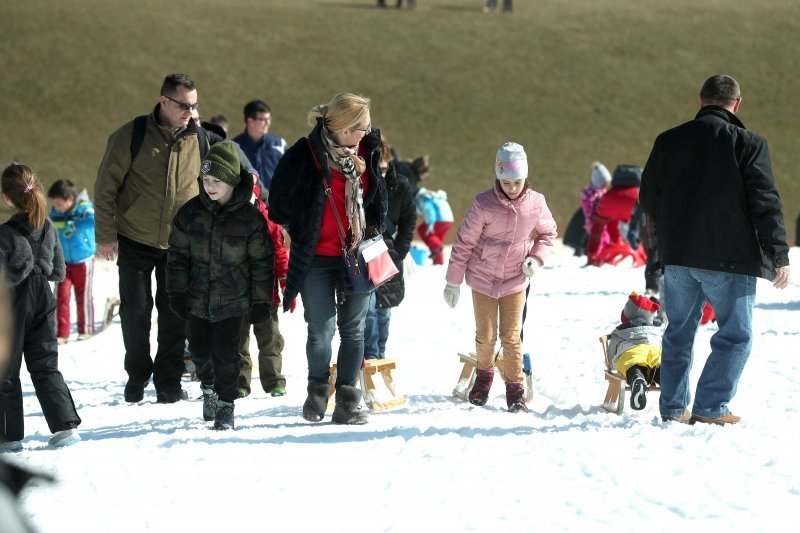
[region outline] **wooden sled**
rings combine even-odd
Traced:
[[[623,375],[621,374],[612,366],[608,349],[608,335],[604,335],[599,338],[603,350],[605,363],[605,378],[608,382],[608,386],[603,403],[603,407],[606,411],[615,413],[619,415],[623,413],[625,405],[625,393],[631,389]],[[648,392],[655,391],[660,391],[660,387],[654,382],[648,386]]]
[[[120,298],[116,296],[107,298],[104,311],[103,318],[103,323],[101,331],[106,329],[112,323],[114,316],[117,316],[119,312],[119,307],[121,303]]]
[[[363,361],[361,370],[359,372],[359,384],[363,394],[364,401],[368,408],[375,411],[384,410],[398,407],[406,403],[405,397],[397,395],[392,372],[396,367],[398,361],[394,359],[371,359]],[[332,363],[330,369],[328,410],[332,410],[335,406],[336,363]],[[374,377],[379,372],[383,382],[391,397],[387,399],[382,398],[377,389]]]
[[[460,361],[463,365],[457,384],[453,391],[453,396],[462,400],[467,401],[469,392],[474,384],[476,373],[476,367],[477,363],[476,356],[472,351],[468,354],[458,353]],[[525,381],[524,379],[525,397],[526,402],[530,402],[533,398],[532,387],[532,373],[525,371]],[[502,352],[495,360],[495,367],[501,375],[505,381],[502,371]]]

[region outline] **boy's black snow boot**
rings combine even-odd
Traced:
[[[484,405],[488,398],[489,391],[490,391],[494,375],[494,367],[487,370],[476,369],[476,380],[468,396],[470,403],[480,406]]]
[[[214,390],[201,387],[203,404],[203,419],[206,421],[214,421],[216,414],[218,396]]]
[[[323,419],[327,406],[329,394],[329,387],[328,383],[309,382],[307,388],[308,395],[303,407],[303,418],[308,421],[313,422],[317,422]]]
[[[528,408],[525,402],[524,393],[524,386],[520,383],[510,383],[506,382],[506,397],[509,412],[528,412]]]
[[[215,417],[215,422],[213,428],[215,430],[223,430],[234,429],[234,402],[225,402],[219,399],[217,402]]]
[[[642,410],[646,405],[646,394],[648,386],[643,370],[640,366],[634,366],[629,369],[626,376],[627,380],[631,387],[631,392],[630,405],[633,410]]]
[[[336,405],[332,415],[332,422],[337,424],[358,425],[366,424],[369,420],[366,412],[362,410],[360,404],[362,393],[359,389],[351,386],[342,385],[337,389],[335,397],[336,401]]]

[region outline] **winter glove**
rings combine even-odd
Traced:
[[[459,285],[447,283],[443,293],[444,300],[450,308],[455,308],[458,302],[459,297],[460,289]]]
[[[283,302],[286,288],[286,279],[287,278],[283,277],[278,279],[279,289],[281,302],[282,300]],[[292,314],[295,310],[296,306],[296,299],[292,299],[289,309]]]
[[[250,318],[252,324],[259,324],[265,322],[269,318],[270,314],[270,305],[267,303],[259,303],[252,305],[250,312]]]
[[[186,293],[170,293],[169,296],[169,304],[174,313],[182,319],[185,320],[188,318],[188,303]]]
[[[526,277],[530,278],[534,275],[536,271],[539,266],[537,260],[532,257],[527,257],[523,262],[521,266],[522,271]]]

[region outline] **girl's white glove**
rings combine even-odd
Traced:
[[[443,293],[444,300],[450,308],[455,308],[458,302],[460,291],[460,287],[461,286],[447,283]]]
[[[526,277],[530,278],[534,275],[536,271],[539,266],[537,260],[532,257],[527,257],[520,267],[522,271]]]

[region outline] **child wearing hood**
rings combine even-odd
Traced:
[[[517,143],[507,142],[496,153],[494,187],[477,195],[459,229],[452,250],[446,275],[445,302],[453,309],[457,304],[462,280],[471,288],[476,326],[476,346],[477,364],[475,384],[469,394],[469,401],[475,405],[485,405],[493,381],[495,346],[498,334],[502,345],[507,407],[510,412],[528,411],[524,397],[521,339],[522,317],[526,299],[526,290],[534,273],[542,266],[557,234],[556,224],[542,194],[535,191],[528,186],[528,164],[524,148]]]
[[[659,380],[659,371],[661,359],[662,329],[652,323],[660,307],[657,299],[631,292],[621,314],[621,323],[612,332],[609,337],[608,351],[613,366],[623,376],[631,387],[630,405],[633,410],[642,410],[646,405],[646,393],[650,384]]]
[[[248,314],[253,324],[268,320],[273,291],[274,249],[266,228],[266,222],[256,206],[250,203],[253,187],[250,172],[241,164],[236,145],[230,141],[222,141],[212,146],[201,165],[199,194],[185,204],[176,214],[170,236],[167,263],[167,287],[171,309],[186,321],[189,349],[200,379],[203,396],[203,416],[206,421],[214,421],[213,430],[234,429],[234,401],[238,396],[237,385],[239,373],[239,344],[242,322]]]

